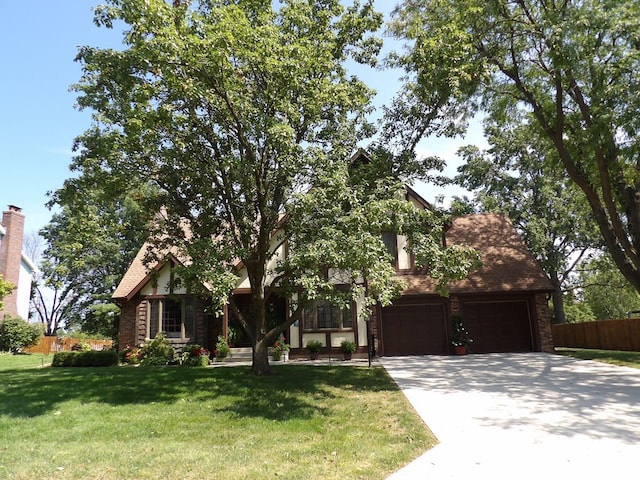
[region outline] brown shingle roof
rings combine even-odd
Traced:
[[[472,272],[465,280],[453,282],[449,285],[449,293],[488,293],[534,291],[552,291],[550,282],[526,246],[508,217],[502,214],[479,214],[455,218],[446,236],[447,245],[457,244],[470,246],[481,252],[483,267]],[[411,274],[401,276],[408,284],[403,294],[420,294],[435,293],[436,282],[425,275]]]
[[[123,299],[128,297],[131,292],[137,290],[141,283],[147,278],[149,271],[142,261],[150,245],[146,242],[136,255],[136,256],[112,295],[112,298],[117,299]]]
[[[550,282],[518,234],[515,228],[507,216],[502,214],[480,214],[455,218],[446,235],[448,245],[456,244],[470,246],[481,252],[483,267],[473,272],[464,280],[450,284],[449,289],[451,293],[489,293],[535,291],[552,291]],[[112,296],[115,299],[125,299],[138,291],[148,279],[149,271],[142,261],[149,245],[145,244],[140,250]],[[432,294],[436,292],[436,282],[424,274],[409,274],[400,276],[408,284],[402,294]]]

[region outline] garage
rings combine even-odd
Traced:
[[[533,330],[531,325],[529,303],[525,300],[510,300],[506,301],[475,301],[462,303],[462,308],[464,323],[473,341],[469,349],[471,353],[516,352],[525,352],[534,351],[535,347]]]
[[[444,303],[422,303],[414,301],[404,301],[381,309],[381,316],[383,355],[389,356],[408,355],[448,354],[448,339],[445,308]]]

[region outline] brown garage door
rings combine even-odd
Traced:
[[[445,310],[443,304],[401,304],[382,308],[382,328],[383,354],[387,356],[437,354],[444,354],[448,353]]]
[[[520,352],[533,351],[534,347],[533,336],[529,314],[528,301],[483,302],[463,302],[463,314],[465,325],[473,341],[470,347],[471,353],[510,352]]]

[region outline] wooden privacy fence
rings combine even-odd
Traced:
[[[71,338],[65,337],[61,338],[49,336],[40,337],[39,343],[37,345],[24,349],[28,353],[35,353],[48,354],[55,353],[59,351],[69,351],[74,344],[88,344],[91,350],[100,350],[112,348],[113,340],[83,340],[75,338]]]
[[[640,318],[630,318],[626,319],[606,320],[587,322],[552,325],[554,343],[555,347],[565,347],[631,351],[640,351]]]

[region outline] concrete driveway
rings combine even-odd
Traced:
[[[421,417],[440,441],[437,446],[388,478],[393,480],[410,479],[551,479],[560,478],[599,479],[615,478],[621,473],[636,479],[640,474],[640,370],[542,353],[453,356],[397,357],[382,358],[381,362],[400,387]]]

